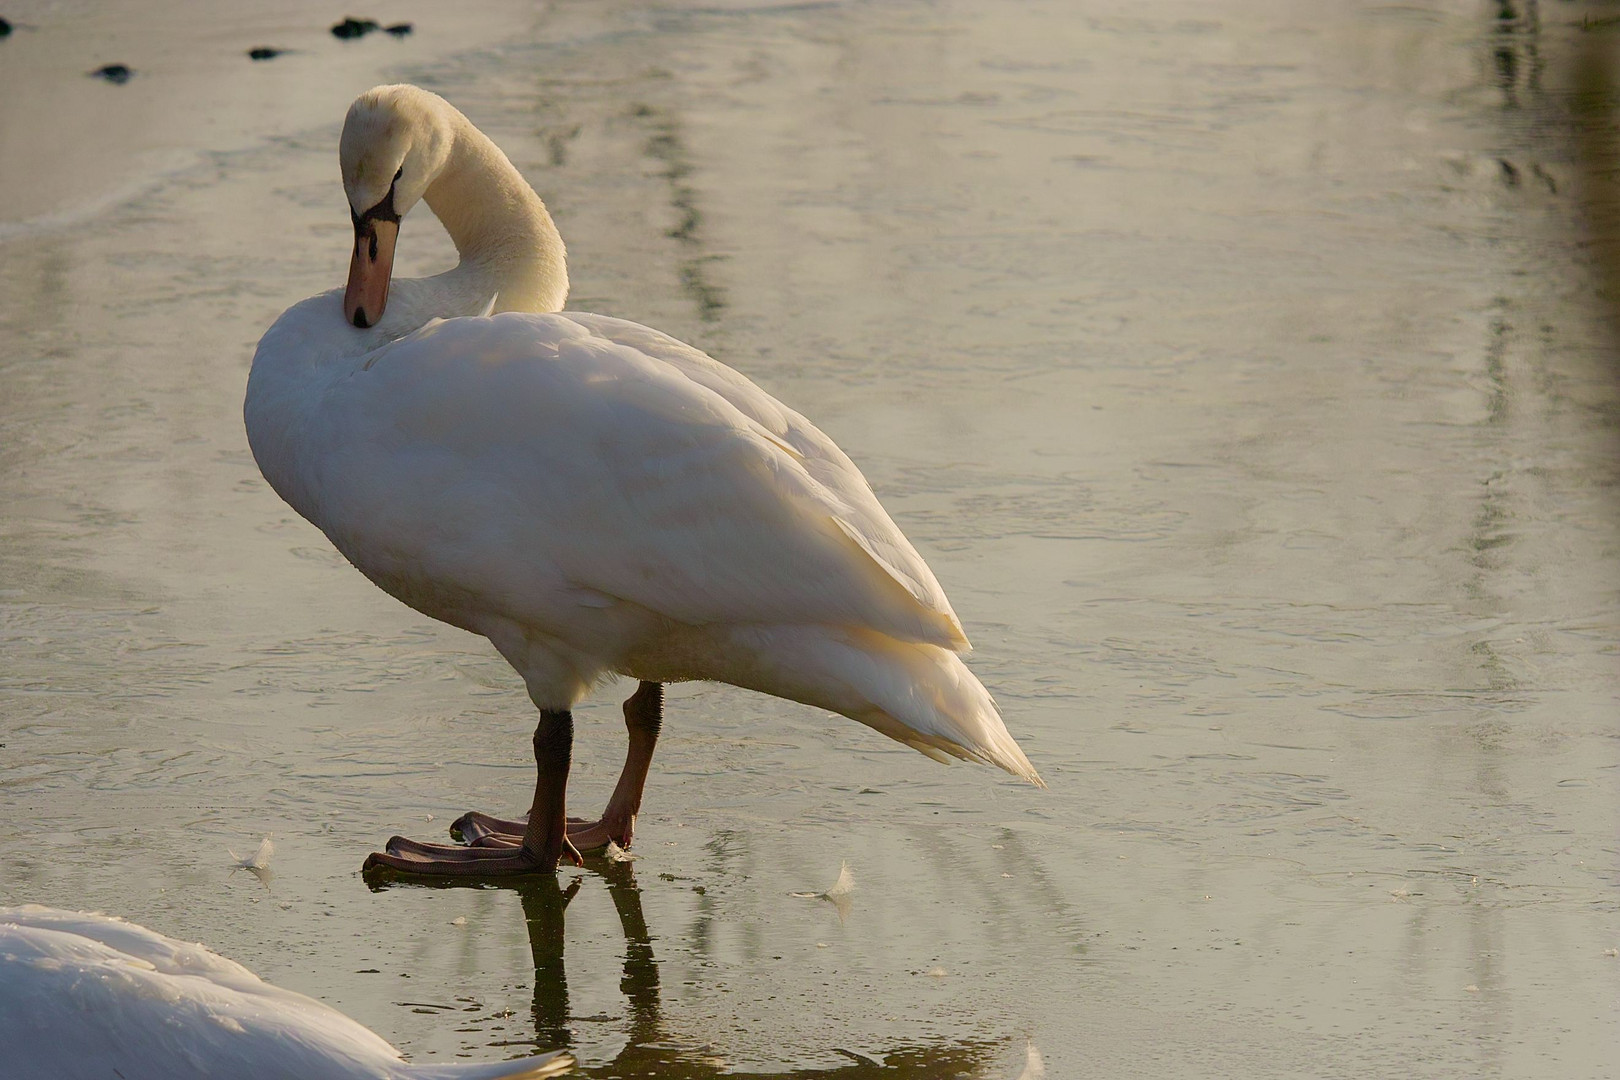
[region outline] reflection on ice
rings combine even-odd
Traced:
[[[627,1005],[624,1026],[625,1045],[610,1061],[581,1064],[580,1075],[645,1080],[708,1080],[737,1074],[709,1047],[681,1037],[665,1018],[661,1000],[660,973],[632,864],[587,856],[586,871],[602,878],[616,911],[625,946],[619,987]],[[534,970],[534,991],[530,1010],[534,1039],[507,1039],[489,1045],[533,1045],[537,1052],[576,1048],[566,958],[565,912],[582,887],[583,877],[575,876],[565,885],[553,874],[489,880],[476,887],[514,891],[520,899]],[[898,1045],[878,1058],[834,1047],[833,1052],[849,1060],[838,1065],[746,1074],[759,1080],[941,1080],[952,1077],[989,1077],[1005,1048],[983,1039]],[[396,888],[468,888],[467,880],[440,878],[373,884],[374,891]],[[1039,1053],[1031,1046],[1020,1080],[1039,1080],[1045,1075]],[[801,895],[830,899],[835,891],[846,900],[854,884],[846,863],[835,886],[826,893]]]

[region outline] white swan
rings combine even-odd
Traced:
[[[933,757],[977,759],[1041,784],[983,687],[957,656],[969,643],[938,582],[847,456],[810,422],[700,351],[641,324],[561,310],[568,289],[563,244],[542,202],[498,148],[441,97],[403,84],[371,89],[348,110],[339,156],[357,235],[348,286],[295,304],[265,334],[254,357],[244,411],[250,445],[266,480],[375,584],[425,614],[487,637],[521,675],[541,716],[534,738],[538,780],[528,819],[507,821],[469,814],[456,825],[473,846],[423,845],[396,837],[366,864],[419,872],[485,874],[547,870],[582,847],[629,843],[661,717],[662,682],[693,679],[722,681],[842,713]],[[642,681],[625,708],[631,752],[603,819],[593,824],[564,818],[574,704],[607,672]],[[424,197],[455,242],[461,263],[437,277],[389,282],[399,219]]]
[[[483,1080],[550,1077],[567,1070],[573,1061],[565,1052],[488,1064],[416,1065],[406,1063],[395,1048],[367,1028],[312,998],[265,983],[249,970],[199,945],[184,943],[113,917],[29,905],[0,909],[0,1074],[15,1080],[177,1080],[288,1080]]]

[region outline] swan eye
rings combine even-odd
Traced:
[[[396,172],[395,177],[393,178],[396,182],[402,176],[403,170],[402,165]]]

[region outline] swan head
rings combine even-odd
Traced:
[[[360,96],[349,108],[340,141],[340,164],[355,230],[355,245],[344,301],[344,319],[359,328],[375,325],[386,306],[400,219],[419,202],[449,161],[455,130],[445,113],[452,108],[436,95],[410,85],[378,86]]]

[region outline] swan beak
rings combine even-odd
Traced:
[[[350,324],[359,328],[374,326],[383,315],[388,297],[393,259],[399,228],[399,218],[377,215],[370,212],[365,216],[355,216],[355,245],[344,298],[344,316]]]

